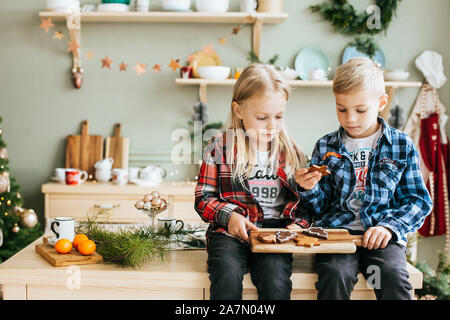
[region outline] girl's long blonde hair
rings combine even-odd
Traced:
[[[243,70],[234,87],[232,102],[236,102],[242,108],[249,99],[263,96],[272,92],[280,92],[288,101],[290,94],[290,88],[288,84],[276,70],[271,65],[255,64],[251,64]],[[228,147],[227,162],[232,165],[233,179],[239,179],[242,185],[245,177],[249,177],[256,162],[256,156],[254,148],[250,147],[248,135],[245,134],[245,129],[243,125],[243,121],[236,116],[232,106],[226,132],[232,140],[227,143]],[[283,127],[273,139],[271,143],[271,152],[269,156],[269,164],[278,170],[278,155],[281,151],[285,156],[285,171],[288,179],[293,176],[295,170],[305,166],[306,162],[305,157],[301,149],[297,147],[293,141],[288,135]]]

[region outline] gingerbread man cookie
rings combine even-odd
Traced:
[[[298,235],[295,239],[297,247],[298,246],[303,246],[308,247],[319,246],[320,244],[319,239],[317,238],[311,237],[304,235]]]
[[[321,166],[313,165],[307,169],[310,174],[310,172],[319,171],[324,176],[331,174],[331,172],[327,170],[327,166],[325,165]]]
[[[258,240],[265,243],[277,243],[277,238],[275,234],[266,232],[267,233],[259,233],[257,237]]]

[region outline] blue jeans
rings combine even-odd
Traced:
[[[384,249],[370,250],[359,246],[355,254],[316,254],[315,266],[318,276],[318,280],[315,285],[318,292],[317,300],[348,300],[355,285],[358,280],[357,276],[360,271],[373,288],[377,299],[380,300],[410,300],[412,296],[410,291],[413,289],[409,281],[409,274],[406,269],[406,248],[399,244],[395,243],[389,243]]]
[[[292,254],[251,253],[249,243],[243,243],[236,239],[223,234],[212,234],[208,248],[208,270],[211,283],[210,290],[210,296],[211,300],[242,300],[242,283],[244,275],[250,270],[251,280],[257,289],[259,300],[289,300],[292,288],[292,284],[290,279],[292,272]],[[263,223],[262,227],[267,228],[285,227],[285,221],[270,220]]]

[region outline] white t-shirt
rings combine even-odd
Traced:
[[[269,155],[270,151],[257,151],[257,163],[253,169],[248,181],[252,195],[262,208],[264,213],[264,219],[276,219],[280,218],[280,213],[283,211],[285,203],[285,197],[281,192],[280,181],[274,168],[268,165]]]
[[[369,158],[375,150],[379,138],[382,132],[382,126],[381,126],[375,133],[368,137],[356,139],[349,137],[344,131],[343,139],[343,143],[345,147],[350,154],[355,172],[356,180],[356,184],[352,196],[350,197],[349,204],[350,209],[356,214],[356,219],[343,227],[355,230],[366,231],[360,219],[359,212],[364,200],[367,176]]]

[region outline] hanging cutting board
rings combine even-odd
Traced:
[[[260,232],[267,232],[275,234],[276,231],[281,230],[285,231],[288,229],[259,228],[259,231],[251,231],[250,238],[251,251],[257,253],[352,253],[356,252],[356,247],[362,245],[362,235],[350,235],[347,229],[325,229],[328,233],[328,240],[319,239],[320,245],[311,247],[297,246],[294,240],[283,243],[265,243],[258,240],[257,237]],[[299,235],[302,231],[298,231]]]
[[[37,244],[35,247],[35,251],[51,264],[56,267],[73,265],[94,264],[103,261],[103,257],[97,252],[95,252],[91,255],[84,256],[80,254],[77,250],[73,248],[71,252],[66,254],[61,254],[56,251],[53,246],[49,245],[44,236],[43,244]]]
[[[113,158],[114,160],[113,164],[113,168],[128,168],[129,143],[129,138],[123,137],[121,136],[121,132],[122,128],[120,122],[115,125],[114,137],[106,137],[106,147],[105,158]]]
[[[82,122],[81,135],[71,135],[67,137],[66,154],[66,168],[76,168],[87,171],[89,175],[94,176],[95,172],[94,166],[96,162],[103,159],[103,137],[100,135],[89,135],[89,123],[87,119]]]

